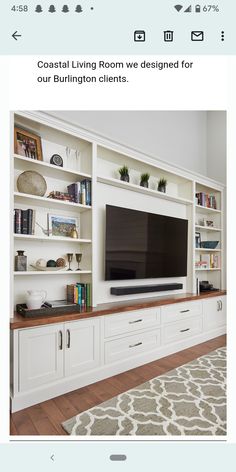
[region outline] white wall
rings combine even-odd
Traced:
[[[191,171],[205,175],[207,175],[207,112],[203,111],[57,111],[51,112],[50,110],[50,114],[115,141],[146,153],[177,166],[183,167]]]
[[[212,178],[216,180],[221,182],[226,183],[226,112],[222,111],[209,111],[207,114],[207,175]]]

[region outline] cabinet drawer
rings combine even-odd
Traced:
[[[179,321],[167,326],[167,324],[163,329],[163,341],[166,345],[166,343],[171,343],[177,341],[179,341],[188,337],[193,336],[197,334],[202,332],[202,318],[200,317],[194,317],[196,318],[192,318],[185,320]]]
[[[105,363],[107,364],[115,362],[120,360],[124,360],[137,355],[143,353],[156,349],[160,344],[160,329],[155,329],[150,332],[142,333],[111,341],[105,342]]]
[[[195,301],[191,302],[187,302],[174,304],[162,307],[161,312],[162,319],[162,323],[168,323],[176,321],[183,320],[190,317],[200,315],[202,314],[202,301]]]
[[[121,314],[110,316],[105,316],[105,337],[109,337],[119,335],[132,333],[139,330],[160,325],[160,311],[159,307],[154,309],[147,309],[135,311],[128,312]]]

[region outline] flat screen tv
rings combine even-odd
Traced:
[[[150,278],[181,277],[187,275],[187,254],[188,220],[172,217],[108,205],[106,205],[106,232],[105,255],[105,280],[145,279]]]

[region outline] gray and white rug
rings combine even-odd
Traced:
[[[159,376],[132,389],[75,416],[62,424],[65,431],[71,435],[83,436],[88,435],[99,436],[120,435],[124,436],[147,435],[151,436],[176,435],[196,435],[200,436],[217,435],[226,435],[226,348],[220,348],[189,363],[175,369],[164,375]]]

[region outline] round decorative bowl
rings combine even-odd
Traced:
[[[45,180],[43,176],[37,172],[35,171],[24,171],[24,172],[20,174],[17,180],[17,187],[19,192],[38,196],[44,196],[46,192],[47,188],[47,185]]]

